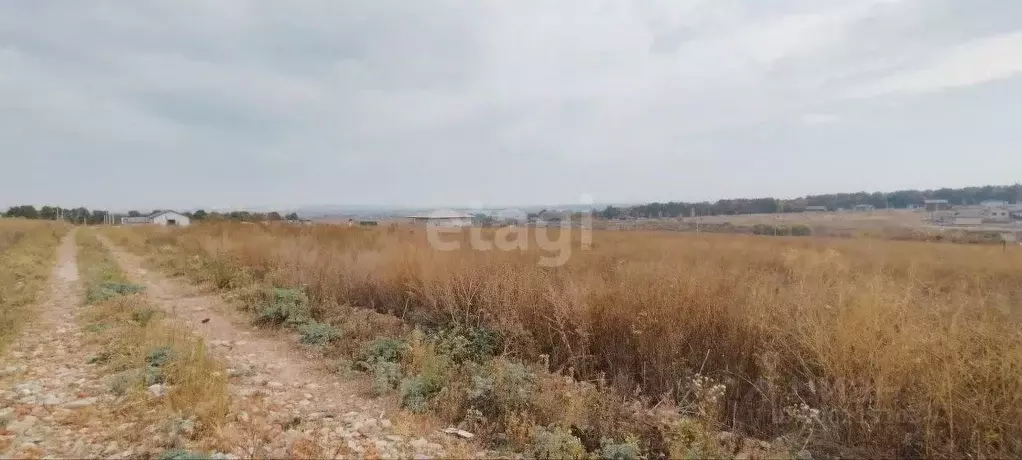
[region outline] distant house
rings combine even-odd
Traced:
[[[159,211],[149,215],[137,217],[121,217],[121,225],[130,225],[149,224],[165,226],[189,226],[191,219],[186,215],[173,211]]]
[[[437,211],[423,215],[414,215],[406,217],[413,223],[423,225],[438,227],[472,227],[472,215],[454,211],[446,210],[444,211]]]
[[[947,199],[929,199],[924,201],[924,207],[927,212],[933,212],[938,211],[949,210],[951,207]]]
[[[875,206],[871,204],[858,204],[853,207],[854,212],[869,212],[875,210]]]
[[[962,206],[964,207],[955,207],[952,211],[955,225],[978,225],[986,223],[1010,223],[1012,219],[1011,213],[1007,207]]]
[[[827,212],[828,210],[827,206],[806,206],[804,210],[806,211],[804,212]]]

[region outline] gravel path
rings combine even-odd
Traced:
[[[108,426],[114,401],[93,366],[85,364],[90,351],[82,345],[82,334],[75,324],[74,309],[81,305],[76,262],[76,249],[73,232],[61,242],[51,284],[38,316],[26,325],[18,338],[0,360],[0,420],[5,428],[0,436],[0,450],[3,458],[19,458],[51,456],[62,457],[93,457],[123,454],[122,447],[112,440],[121,428]]]
[[[229,423],[222,436],[236,441],[228,456],[244,458],[261,457],[339,457],[433,458],[477,456],[482,454],[465,442],[438,432],[439,425],[418,418],[410,424],[391,404],[364,396],[369,386],[367,378],[345,378],[325,370],[322,361],[282,335],[254,329],[246,316],[230,307],[218,296],[198,293],[194,287],[143,269],[141,259],[101,239],[112,251],[116,259],[132,281],[144,286],[153,305],[166,311],[172,317],[204,338],[213,351],[228,362],[230,377],[229,388],[232,398]]]

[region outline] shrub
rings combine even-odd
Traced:
[[[137,368],[119,372],[110,377],[108,385],[112,393],[116,395],[121,396],[127,393],[133,387],[141,386],[144,381],[148,380],[146,377],[147,373],[146,369]]]
[[[481,327],[455,327],[450,329],[442,330],[435,334],[433,338],[438,353],[446,355],[458,363],[469,361],[480,362],[493,356],[499,348],[500,336],[496,331]]]
[[[407,349],[407,344],[398,339],[388,338],[378,338],[367,344],[362,353],[361,359],[364,363],[387,362],[398,362]]]
[[[150,350],[146,356],[146,362],[149,366],[156,367],[162,367],[170,361],[172,353],[172,350],[170,346],[162,346]]]
[[[132,320],[138,323],[142,326],[144,326],[148,324],[156,314],[156,310],[147,307],[147,308],[138,309],[132,312]]]
[[[381,361],[372,362],[370,369],[373,379],[371,390],[373,394],[378,396],[386,393],[396,388],[401,382],[402,374],[400,364],[395,362]]]
[[[300,326],[299,330],[301,334],[300,342],[307,344],[320,345],[325,344],[339,337],[339,332],[328,324],[313,321]]]
[[[812,229],[805,225],[793,225],[790,230],[790,236],[812,236]]]
[[[503,359],[496,359],[483,366],[476,367],[472,374],[472,384],[469,394],[471,405],[482,411],[487,416],[525,412],[532,406],[537,389],[535,374],[531,373],[525,365]]]
[[[312,319],[308,308],[306,295],[300,290],[293,288],[275,288],[267,302],[262,307],[255,321],[260,324],[286,325],[291,326],[305,324]]]
[[[158,460],[207,460],[211,458],[207,455],[182,449],[172,449],[165,451],[158,456]]]
[[[585,459],[587,454],[580,440],[565,429],[559,427],[551,426],[546,428],[540,427],[535,430],[533,437],[531,456],[537,459],[551,460],[558,459]]]
[[[106,282],[91,286],[86,292],[86,304],[94,304],[120,296],[136,293],[143,291],[143,287],[129,283]]]
[[[428,408],[428,399],[438,392],[443,388],[441,382],[420,375],[413,377],[401,381],[402,407],[414,413],[424,413]]]
[[[628,439],[623,443],[615,443],[610,440],[603,440],[600,452],[600,458],[603,460],[639,460],[641,452],[638,443],[638,439]]]

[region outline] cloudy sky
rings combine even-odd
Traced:
[[[575,202],[583,193],[600,202],[709,199],[767,195],[793,197],[809,193],[1014,183],[1022,178],[1022,2],[1009,0],[273,0],[53,1],[0,2],[0,206],[24,202],[121,208],[374,204],[415,206],[514,205]]]

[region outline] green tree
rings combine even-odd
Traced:
[[[19,217],[29,219],[39,219],[39,213],[34,206],[30,205],[22,205],[20,206],[15,206],[10,208],[5,214],[6,217]]]

